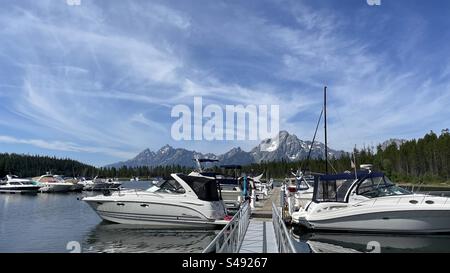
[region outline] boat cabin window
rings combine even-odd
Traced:
[[[355,180],[350,177],[337,177],[339,176],[334,177],[330,176],[326,177],[324,176],[323,178],[317,177],[314,186],[313,202],[346,202],[345,198],[348,191],[351,186]]]
[[[179,194],[183,194],[185,193],[185,189],[175,180],[171,179],[172,180],[168,180],[164,181],[157,186],[159,189],[154,192],[162,193]]]
[[[357,189],[357,194],[370,198],[373,198],[386,196],[401,195],[411,194],[411,192],[397,186],[392,182],[386,176],[382,175],[383,176],[376,176],[365,178],[359,185]]]

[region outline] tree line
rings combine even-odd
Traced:
[[[93,166],[88,165],[68,158],[62,159],[54,157],[34,155],[26,155],[2,153],[0,155],[0,177],[2,178],[9,174],[17,175],[20,177],[33,177],[43,175],[47,172],[67,176],[90,176],[97,172],[97,169]]]
[[[145,166],[132,168],[124,166],[120,168],[99,168],[70,159],[66,158],[62,159],[54,157],[34,155],[0,153],[0,178],[4,178],[8,174],[18,175],[20,177],[35,177],[40,176],[48,172],[68,177],[95,177],[95,176],[119,178],[140,177],[165,177],[173,173],[186,173],[193,169],[181,166],[165,166],[151,167]]]
[[[354,149],[354,154],[348,153],[339,158],[330,158],[328,168],[330,173],[351,171],[351,162],[354,157],[356,166],[363,164],[373,164],[376,170],[384,171],[394,182],[426,183],[424,184],[450,182],[450,135],[449,130],[445,129],[438,135],[432,131],[421,138],[407,141],[398,146],[394,142],[386,147],[378,146],[375,150],[370,148]],[[148,178],[153,177],[166,177],[173,173],[188,173],[195,168],[176,165],[151,167],[147,166],[136,167],[104,168],[98,168],[69,159],[60,159],[53,157],[30,155],[6,154],[0,154],[0,173],[3,178],[7,174],[14,174],[24,177],[32,177],[44,174],[48,171],[65,176],[77,176],[92,177],[97,176],[127,178],[132,177]],[[264,162],[244,166],[238,171],[238,175],[245,173],[249,175],[257,175],[265,171],[265,178],[284,178],[299,169],[320,173],[325,173],[326,163],[323,157],[318,159],[289,162],[284,160],[277,162]],[[230,175],[236,174],[233,170],[224,170],[216,166],[210,169],[215,172],[224,172]]]

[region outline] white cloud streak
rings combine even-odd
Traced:
[[[17,139],[16,144],[27,144],[46,149],[64,148],[84,152],[103,153],[122,158],[124,150],[135,151],[152,144],[154,150],[169,140],[170,108],[176,104],[191,104],[194,96],[204,96],[204,103],[227,104],[281,105],[281,127],[306,139],[312,137],[316,119],[320,111],[322,100],[321,90],[324,84],[329,84],[330,104],[330,145],[335,148],[350,149],[355,144],[378,142],[395,134],[423,134],[424,128],[442,124],[442,115],[449,114],[448,75],[449,68],[434,79],[421,74],[421,66],[407,67],[408,55],[422,39],[424,29],[422,20],[412,21],[420,31],[410,34],[407,43],[393,42],[392,46],[398,53],[401,65],[393,65],[390,54],[373,50],[373,39],[368,41],[358,36],[353,36],[351,23],[345,18],[331,15],[327,9],[312,9],[300,1],[282,1],[284,17],[292,19],[292,24],[286,24],[274,18],[222,2],[220,11],[209,6],[182,11],[165,3],[110,2],[104,3],[86,1],[78,10],[49,1],[35,1],[29,9],[14,7],[1,10],[0,25],[0,37],[4,42],[0,47],[2,59],[21,74],[21,84],[14,91],[0,97],[9,99],[10,104],[3,108],[26,120],[31,124],[29,133],[47,140],[54,132],[67,137],[67,142],[37,142],[32,139]],[[223,72],[222,68],[241,71],[247,64],[258,79]],[[84,151],[75,143],[89,143],[88,147],[102,147],[95,151],[91,148]],[[155,118],[145,114],[155,108],[159,109]],[[25,125],[8,125],[24,131]],[[389,24],[389,18],[385,16],[380,24]],[[200,143],[198,150],[212,148]],[[435,89],[446,90],[437,94]]]

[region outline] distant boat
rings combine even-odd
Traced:
[[[80,183],[84,185],[83,190],[90,191],[115,190],[118,189],[121,185],[122,183],[118,181],[114,181],[113,179],[109,178],[101,178],[97,176],[93,179],[89,180],[83,180],[78,183]]]
[[[65,182],[72,183],[72,186],[70,190],[72,192],[81,192],[83,189],[84,186],[81,182],[80,184],[80,180],[76,178],[68,177],[70,178],[64,178],[64,180]]]
[[[3,181],[0,181],[0,192],[3,193],[37,193],[37,192],[41,187],[38,185],[34,184],[32,180],[26,179],[22,179],[15,175],[7,175]]]
[[[64,180],[61,176],[57,175],[53,175],[49,173],[46,174],[36,178],[33,178],[33,181],[37,182],[41,187],[39,190],[41,192],[68,192],[72,189],[73,185],[73,183],[64,181]]]
[[[133,177],[129,180],[132,181],[139,181],[139,177]]]

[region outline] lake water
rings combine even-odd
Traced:
[[[0,194],[0,252],[68,252],[80,250],[86,252],[201,252],[214,238],[217,231],[175,231],[151,230],[147,228],[108,223],[102,221],[92,209],[84,202],[79,200],[83,196],[101,193],[90,193],[72,193],[62,194],[58,193],[30,195],[12,194]],[[125,182],[122,187],[131,188],[146,188],[150,187],[150,182]]]
[[[403,235],[381,234],[367,234],[345,233],[332,233],[328,232],[318,233],[303,233],[296,228],[292,228],[291,233],[294,244],[298,252],[309,253],[347,253],[370,252],[393,253],[450,253],[450,235]],[[445,196],[450,197],[450,191],[437,191],[431,192],[427,191],[427,193],[439,196]]]

